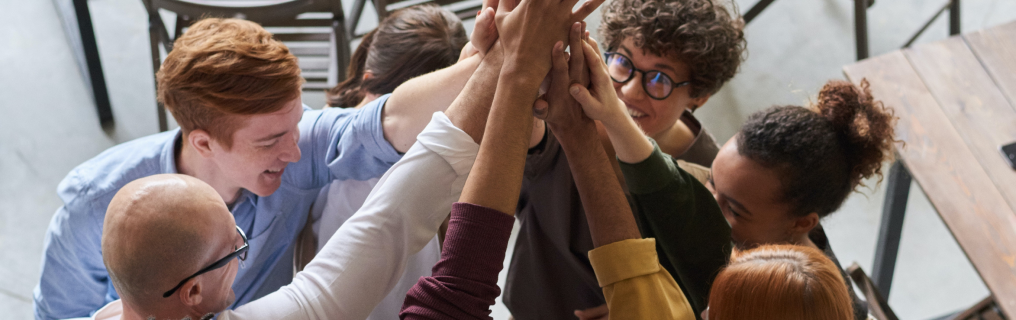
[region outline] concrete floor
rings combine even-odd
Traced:
[[[69,169],[115,144],[157,132],[153,86],[149,57],[146,18],[142,5],[136,0],[89,0],[116,121],[115,127],[107,131],[100,129],[89,90],[86,86],[52,0],[23,1],[0,0],[0,115],[0,147],[0,187],[0,309],[11,319],[31,318],[31,291],[37,281],[42,239],[53,212],[62,204],[53,190]],[[731,137],[748,114],[774,104],[805,104],[827,79],[842,78],[841,67],[854,61],[852,0],[778,0],[746,28],[750,56],[738,75],[699,112],[699,116],[721,142]],[[919,188],[914,187],[911,195],[890,303],[903,319],[924,319],[965,308],[989,293]],[[845,265],[855,261],[870,271],[880,216],[884,185],[853,195],[842,209],[824,222],[839,257]],[[870,45],[872,56],[895,50],[935,12],[942,1],[920,0],[879,0],[869,12]],[[964,0],[962,12],[963,30],[970,31],[1016,19],[1016,1]],[[945,39],[947,31],[946,20],[938,20],[918,42]],[[304,100],[314,108],[323,104],[323,94],[307,93]],[[494,308],[494,319],[505,319],[507,314],[500,302]],[[739,11],[745,12],[757,0],[738,0]],[[362,29],[376,23],[366,13]],[[598,24],[599,17],[590,17],[590,29]]]

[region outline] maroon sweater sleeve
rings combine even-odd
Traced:
[[[453,203],[450,220],[446,235],[440,260],[432,270],[432,276],[420,278],[416,285],[409,290],[400,315],[400,319],[491,319],[489,307],[494,304],[496,298],[500,293],[500,289],[497,285],[498,275],[503,266],[506,249],[514,221],[512,216],[492,209],[467,203]]]

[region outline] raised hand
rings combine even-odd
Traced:
[[[601,121],[614,148],[618,159],[627,163],[638,163],[649,157],[654,149],[653,145],[626,111],[625,105],[617,96],[611,80],[608,74],[595,40],[588,39],[583,45],[586,62],[589,66],[591,83],[588,89],[578,84],[572,84],[569,91],[573,98],[580,103],[585,115],[595,120]]]
[[[496,9],[499,4],[499,0],[486,0],[481,11],[478,12],[475,22],[473,31],[470,37],[470,45],[482,54],[486,54],[498,38],[498,34],[495,22],[495,17]]]
[[[583,42],[585,31],[582,23],[577,22],[572,25],[569,37],[571,50],[573,54],[569,59],[568,54],[564,52],[563,43],[559,42],[555,45],[552,51],[552,67],[550,75],[551,82],[547,92],[541,100],[537,100],[534,106],[534,115],[547,121],[549,127],[560,139],[562,134],[574,133],[583,135],[590,134],[589,130],[593,130],[592,120],[584,115],[581,107],[568,92],[570,85],[587,86],[589,81],[588,70],[584,56]],[[583,132],[569,132],[569,131],[578,130]],[[577,128],[577,126],[584,126],[584,128]]]
[[[533,74],[541,76],[546,74],[552,65],[546,54],[557,41],[566,41],[570,24],[582,20],[597,8],[604,0],[587,0],[575,13],[571,10],[579,0],[504,0],[499,4],[495,18],[498,32],[505,51],[506,60],[525,62],[517,67],[525,68]]]
[[[618,98],[611,79],[607,72],[607,67],[601,56],[597,42],[589,37],[582,45],[585,62],[588,66],[589,71],[590,85],[586,86],[578,84],[572,84],[569,89],[570,94],[581,106],[586,115],[592,119],[601,121],[608,127],[617,122],[630,120],[622,101]]]

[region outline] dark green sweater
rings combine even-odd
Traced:
[[[644,238],[655,238],[660,262],[668,271],[679,285],[696,313],[696,319],[708,305],[708,298],[713,279],[728,262],[732,248],[730,228],[710,191],[689,173],[678,167],[674,159],[661,151],[653,140],[655,150],[646,160],[635,164],[619,163],[627,184],[639,228]]]

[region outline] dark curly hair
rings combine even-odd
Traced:
[[[378,27],[364,36],[351,58],[346,79],[325,93],[329,106],[345,108],[357,106],[367,93],[380,94],[390,93],[401,84],[410,79],[454,64],[458,59],[461,49],[469,41],[461,21],[455,14],[434,4],[423,4],[397,10],[380,22]],[[372,78],[364,80],[362,75],[369,70],[374,74]]]
[[[599,32],[608,50],[615,50],[626,38],[632,38],[636,46],[650,53],[664,57],[675,56],[688,65],[691,71],[690,97],[699,97],[716,93],[724,83],[735,75],[745,54],[746,44],[743,31],[744,23],[740,16],[731,16],[725,7],[710,0],[612,0],[604,11]]]
[[[860,180],[876,175],[882,178],[881,163],[892,159],[892,148],[895,142],[893,129],[897,119],[892,110],[872,98],[867,80],[862,80],[860,88],[846,81],[833,80],[827,83],[820,91],[817,103],[811,109],[794,106],[775,106],[751,115],[738,133],[736,140],[739,154],[767,167],[777,169],[781,179],[783,199],[793,206],[792,215],[803,216],[814,211],[822,218],[838,209],[850,193],[862,184]]]

